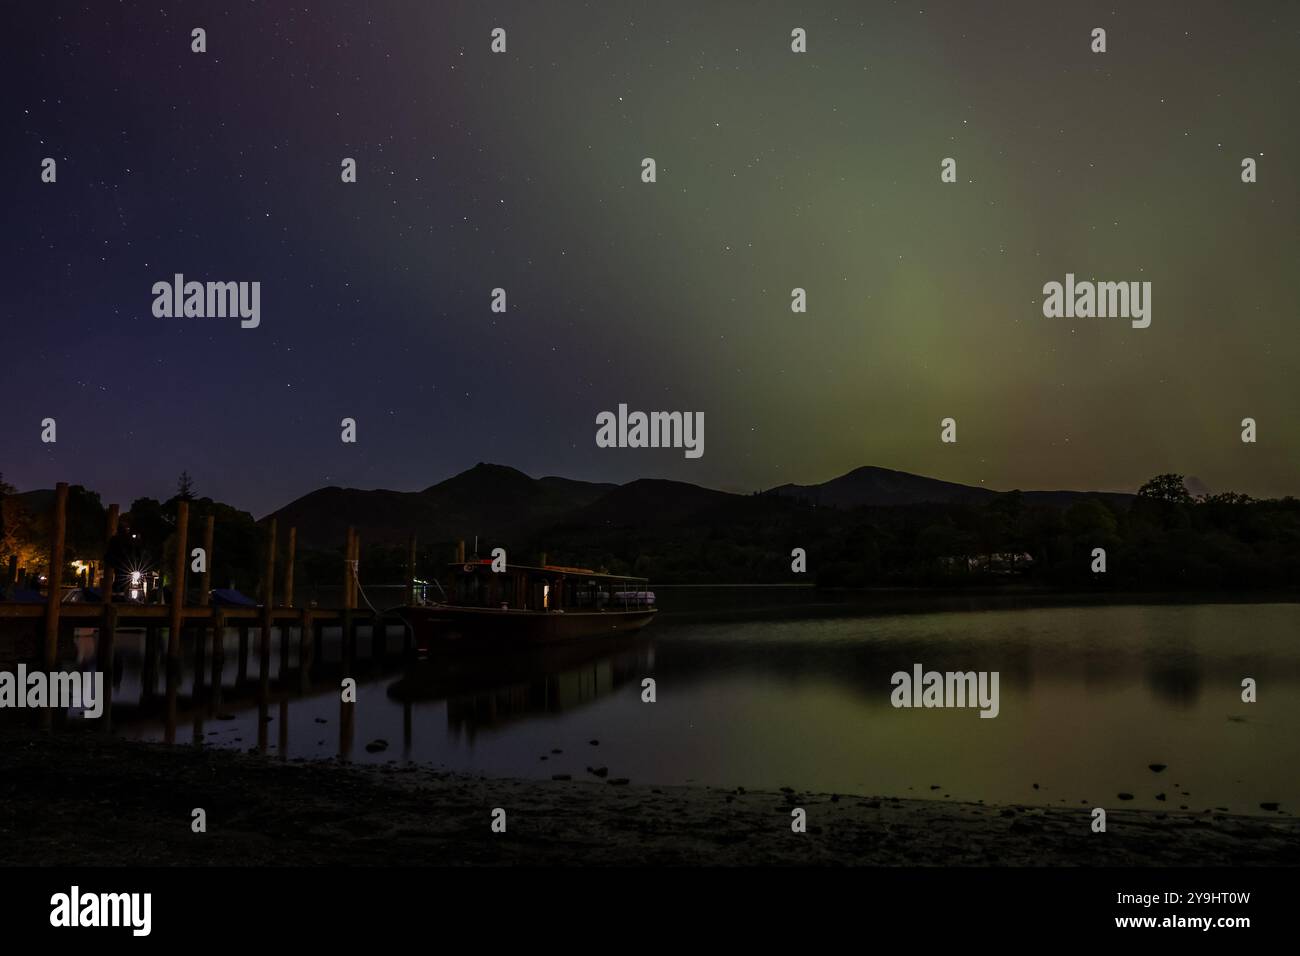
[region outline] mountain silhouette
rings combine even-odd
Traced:
[[[512,542],[549,528],[572,529],[630,528],[688,524],[694,519],[751,521],[784,498],[822,507],[850,509],[868,506],[884,507],[927,503],[988,502],[1000,492],[868,465],[818,485],[782,485],[756,496],[735,494],[665,479],[639,479],[620,485],[553,477],[533,478],[514,468],[481,462],[474,467],[417,492],[351,489],[332,486],[314,491],[269,514],[283,527],[296,526],[300,543],[306,548],[327,550],[339,547],[350,524],[358,529],[364,545],[405,543],[412,530],[425,542],[479,538]],[[1023,491],[1026,502],[1066,506],[1081,498],[1098,497],[1125,505],[1132,495],[1068,491]]]
[[[594,527],[605,526],[633,527],[655,523],[682,523],[705,512],[728,506],[737,500],[746,501],[745,496],[704,488],[690,483],[659,479],[639,479],[617,486],[594,502],[568,516],[563,524]]]
[[[347,489],[334,486],[315,490],[267,516],[278,520],[280,527],[294,526],[304,547],[324,550],[339,547],[349,526],[357,527],[364,545],[405,543],[413,531],[424,541],[437,541],[478,536],[506,540],[530,533],[588,505],[619,486],[553,477],[534,479],[513,468],[481,462],[466,471],[417,492]]]
[[[823,483],[812,485],[784,484],[765,493],[798,499],[817,506],[840,508],[853,508],[867,506],[892,506],[931,503],[984,503],[1003,493],[983,487],[965,485],[874,466],[863,466]],[[1084,492],[1064,490],[1020,492],[1027,503],[1067,506],[1082,498],[1099,498],[1121,506],[1134,498],[1131,494],[1107,492]]]

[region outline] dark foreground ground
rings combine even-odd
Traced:
[[[282,763],[259,755],[131,742],[81,732],[34,736],[0,732],[0,865],[294,864],[435,865],[561,864],[1160,865],[1300,864],[1300,819],[1290,816],[1256,817],[1178,812],[1109,810],[1107,834],[1090,833],[1088,809],[1044,809],[818,794],[618,785],[592,780],[536,782],[449,775],[414,766],[354,767],[328,763]],[[791,808],[807,810],[808,833],[791,832]],[[198,806],[207,811],[207,833],[191,832],[191,811]],[[492,810],[506,810],[507,833],[491,832]]]

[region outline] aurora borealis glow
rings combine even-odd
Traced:
[[[0,471],[21,489],[80,481],[114,501],[168,493],[183,468],[202,492],[262,513],[323,484],[417,489],[485,459],[540,473],[611,482],[658,475],[736,491],[820,481],[867,463],[988,487],[1132,490],[1156,472],[1181,471],[1216,491],[1300,494],[1297,159],[1297,4],[1155,4],[1131,10],[1091,3],[669,3],[366,3],[190,5],[27,4],[11,14],[4,164],[8,242],[3,289],[5,426],[0,432]],[[1153,323],[1144,330],[1116,320],[1043,318],[1042,285],[1067,275],[1152,282]],[[229,319],[155,319],[150,287],[173,276],[262,282],[261,327],[245,330]],[[704,412],[708,452],[596,448],[595,414],[618,405]],[[958,444],[939,443],[939,419],[957,418]],[[339,420],[356,418],[359,443],[339,443]],[[340,183],[341,158],[357,158],[358,183]],[[41,444],[40,421],[58,419],[58,444]],[[190,53],[192,27],[207,29],[208,53]],[[1258,183],[1241,183],[1241,158],[1257,158]],[[807,29],[808,53],[790,52],[791,28]],[[1244,416],[1259,422],[1258,444],[1240,442]],[[940,183],[942,158],[957,159],[958,183]],[[508,312],[489,312],[492,288],[508,290]],[[58,160],[57,184],[39,181],[44,156]],[[1108,52],[1089,52],[1092,28],[1107,29]],[[640,182],[641,158],[657,159],[657,183]],[[807,289],[808,313],[790,312],[792,288]],[[508,52],[491,53],[489,31],[507,29]]]

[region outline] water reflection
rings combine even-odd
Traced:
[[[410,660],[399,627],[375,637],[366,627],[351,651],[334,628],[305,643],[297,629],[273,633],[265,651],[247,627],[223,630],[215,644],[187,638],[179,666],[167,667],[164,643],[146,632],[119,632],[109,660],[116,730],[129,736],[176,741],[178,725],[192,728],[181,743],[255,749],[282,759],[335,757],[366,762],[409,760],[450,769],[522,777],[583,776],[593,766],[645,783],[689,783],[1029,803],[1112,802],[1119,791],[1136,795],[1131,805],[1162,809],[1229,806],[1236,812],[1258,812],[1258,803],[1278,801],[1291,813],[1300,802],[1300,741],[1292,731],[1300,717],[1300,608],[1294,603],[967,609],[941,613],[800,614],[665,619],[621,644],[573,644],[522,652]],[[893,709],[889,703],[890,675],[917,663],[934,670],[997,670],[1001,676],[1001,715],[982,721],[973,711]],[[78,665],[98,666],[94,632],[77,638]],[[1260,682],[1259,703],[1242,704],[1239,685],[1245,676]],[[346,673],[357,678],[357,703],[343,701],[339,684]],[[656,679],[658,701],[642,702],[641,680]],[[1167,776],[1156,777],[1149,765],[1168,764]]]
[[[644,638],[631,637],[612,642],[572,644],[522,650],[509,655],[458,655],[424,660],[409,669],[386,689],[389,698],[407,705],[421,701],[446,701],[447,727],[473,735],[477,730],[503,727],[513,722],[540,715],[557,715],[580,708],[638,679],[644,667],[654,667],[651,646]]]
[[[539,715],[566,713],[637,680],[642,665],[654,666],[648,644],[633,637],[596,644],[567,644],[502,653],[410,656],[393,627],[380,634],[366,633],[359,646],[366,654],[354,657],[342,645],[340,631],[327,629],[315,654],[307,652],[296,629],[273,629],[268,642],[257,633],[257,654],[250,658],[253,637],[246,626],[224,630],[210,653],[211,629],[184,642],[182,659],[168,662],[164,643],[147,630],[119,630],[112,653],[110,680],[118,724],[129,736],[149,736],[160,728],[163,741],[175,744],[179,725],[191,724],[191,743],[207,742],[222,732],[204,730],[208,723],[244,719],[255,725],[257,751],[277,751],[283,759],[294,749],[289,736],[291,705],[339,696],[337,756],[352,758],[356,704],[345,700],[340,686],[350,667],[358,684],[379,681],[387,698],[402,708],[403,739],[408,749],[414,732],[415,704],[445,703],[447,727],[471,735]],[[76,668],[88,671],[98,669],[102,644],[93,633],[76,636]],[[276,744],[270,744],[269,724],[279,722]]]

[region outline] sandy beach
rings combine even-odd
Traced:
[[[7,865],[714,865],[1031,866],[1294,865],[1300,862],[1300,820],[1290,815],[1246,816],[1217,813],[1108,809],[1108,833],[1092,834],[1088,806],[1075,809],[987,805],[840,794],[649,786],[595,778],[537,782],[449,774],[414,765],[348,766],[333,762],[282,762],[256,754],[140,743],[75,732],[36,736],[0,731],[0,863]],[[807,833],[791,832],[791,809],[807,811]],[[192,809],[206,810],[207,833],[191,832]],[[506,833],[491,832],[493,808],[506,810]]]

